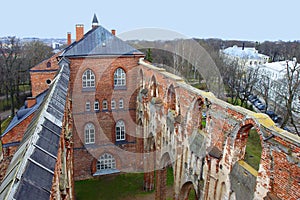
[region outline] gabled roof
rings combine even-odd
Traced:
[[[15,199],[30,200],[34,199],[45,200],[50,198],[52,186],[52,182],[54,175],[55,165],[57,161],[63,122],[63,115],[65,107],[70,73],[68,66],[64,65],[60,70],[55,82],[50,87],[41,105],[27,129],[19,147],[13,157],[0,187],[0,199]]]
[[[58,71],[59,68],[58,63],[56,58],[62,53],[60,52],[55,54],[49,58],[44,60],[30,69],[30,72],[35,72],[52,71]]]
[[[137,50],[120,39],[112,34],[112,33],[101,26],[99,26],[92,29],[86,33],[82,39],[77,42],[72,43],[69,47],[68,46],[61,55],[66,57],[81,56],[106,55],[118,55],[116,56],[125,55],[143,55],[143,53]]]
[[[26,104],[19,109],[14,117],[6,129],[1,136],[2,137],[5,135],[16,126],[19,124],[32,114],[38,109],[42,102],[47,92],[47,90],[37,96],[36,99],[36,104],[30,108],[29,107],[28,109]]]

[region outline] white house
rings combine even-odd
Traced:
[[[277,103],[281,103],[283,107],[285,106],[283,101],[279,96],[283,96],[288,95],[287,90],[287,64],[290,66],[294,66],[296,61],[280,61],[278,62],[266,63],[261,65],[253,66],[251,67],[254,68],[258,68],[259,76],[260,76],[260,80],[255,86],[258,91],[259,91],[262,84],[262,81],[267,81],[266,77],[270,80],[269,83],[270,89],[269,93],[269,97],[273,102],[277,101]],[[293,105],[294,109],[300,111],[300,88],[299,86],[298,91],[299,91],[295,96],[293,101]],[[297,64],[297,66],[300,70],[300,64]]]
[[[255,48],[249,47],[239,47],[235,45],[236,46],[225,48],[227,49],[222,50],[222,54],[228,59],[237,59],[240,63],[245,65],[246,66],[259,65],[267,63],[269,59],[269,56],[262,54],[258,53],[258,52]]]

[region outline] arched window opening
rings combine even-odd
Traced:
[[[126,86],[126,75],[125,71],[121,68],[118,68],[114,73],[114,87],[119,87]]]
[[[82,88],[94,88],[95,86],[95,76],[92,70],[88,69],[83,73],[82,78]]]
[[[176,110],[176,96],[175,89],[173,85],[171,85],[168,90],[168,94],[167,98],[168,96],[168,101],[169,109],[174,110]]]
[[[154,76],[152,76],[151,80],[151,84],[150,88],[151,92],[151,96],[156,97],[157,95],[157,85],[156,80]]]
[[[262,149],[260,137],[256,130],[257,129],[252,128],[249,132],[248,134],[248,138],[246,143],[246,147],[244,161],[257,171],[258,171],[261,157]]]
[[[143,78],[144,78],[143,72],[142,69],[140,69],[139,74],[139,79],[140,87],[143,88],[144,82]]]
[[[125,125],[124,121],[121,120],[117,122],[116,125],[116,141],[124,141],[125,139]]]
[[[110,154],[106,153],[102,155],[97,162],[97,171],[105,170],[110,169],[116,169],[116,163],[115,158]]]
[[[90,144],[95,143],[95,128],[93,124],[91,123],[89,123],[85,125],[85,144]]]

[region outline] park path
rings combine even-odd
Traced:
[[[11,115],[11,111],[9,110],[5,111],[0,112],[0,119],[3,120],[10,116]]]

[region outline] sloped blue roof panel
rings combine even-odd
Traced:
[[[99,26],[87,32],[81,40],[72,44],[66,49],[62,55],[66,57],[79,56],[105,55],[143,55],[143,53],[137,50],[120,39],[112,34],[112,33],[101,26]]]
[[[54,175],[55,166],[57,161],[60,142],[60,138],[63,124],[63,113],[65,108],[69,77],[70,73],[68,64],[62,66],[53,85],[49,88],[48,93],[40,105],[26,131],[18,149],[14,155],[12,160],[7,170],[6,174],[0,187],[0,199],[16,199],[29,200],[36,199],[49,199],[52,186],[52,182]],[[54,105],[63,112],[58,116],[57,115],[60,111],[55,110]],[[53,112],[49,112],[49,108],[51,108]]]
[[[1,136],[2,137],[5,135],[12,129],[19,124],[24,120],[38,109],[43,101],[43,100],[47,93],[47,90],[45,91],[36,97],[36,103],[33,107],[29,108],[28,109],[25,105],[19,109],[17,113],[8,126]]]

